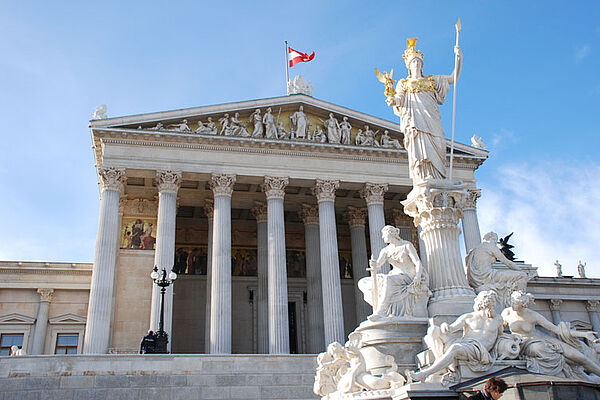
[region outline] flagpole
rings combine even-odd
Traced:
[[[288,43],[289,42],[285,41],[285,53],[286,77],[286,84],[285,82],[286,94],[290,95],[289,94],[288,92],[289,72],[289,67],[288,54],[289,52],[288,47]]]
[[[452,126],[451,139],[451,150],[450,157],[449,176],[449,180],[452,181],[453,177],[453,158],[454,148],[455,126],[456,102],[457,91],[458,69],[458,51],[455,55],[454,81],[453,102]],[[455,26],[456,30],[456,42],[455,46],[458,47],[459,45],[459,38],[461,27],[461,22],[459,17]]]

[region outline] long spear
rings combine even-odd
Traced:
[[[458,69],[458,51],[455,55],[454,81],[453,102],[452,126],[451,139],[451,149],[450,158],[449,175],[449,179],[452,183],[453,175],[453,156],[454,148],[455,126],[456,102],[457,91]],[[460,19],[459,17],[455,25],[456,31],[456,42],[455,46],[458,47],[459,45],[459,37],[461,28],[462,28]]]

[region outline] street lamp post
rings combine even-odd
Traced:
[[[168,353],[167,349],[168,339],[168,335],[164,330],[164,298],[167,286],[170,286],[177,277],[176,273],[172,271],[169,274],[167,280],[167,271],[163,268],[160,273],[156,264],[150,276],[157,286],[161,287],[161,304],[160,313],[159,328],[156,334],[155,353],[164,354]]]

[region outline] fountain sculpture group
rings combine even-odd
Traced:
[[[439,107],[462,67],[462,52],[455,45],[456,69],[452,75],[422,75],[423,54],[415,48],[416,39],[409,39],[403,57],[409,73],[394,86],[392,73],[376,74],[384,84],[387,103],[401,119],[401,130],[405,135],[403,144],[408,153],[413,189],[402,203],[405,211],[421,229],[421,237],[425,243],[427,258],[425,268],[412,244],[400,238],[398,229],[386,225],[382,230],[382,236],[387,245],[368,265],[371,276],[359,280],[358,285],[374,312],[350,334],[346,343],[330,343],[326,352],[319,354],[314,389],[315,394],[328,398],[390,398],[407,383],[414,386],[443,385],[492,372],[497,365],[516,365],[530,372],[600,383],[600,346],[594,332],[573,330],[566,321],[556,325],[528,307],[534,300],[526,291],[528,280],[533,277],[529,271],[505,256],[497,244],[499,238],[493,231],[483,236],[483,242],[471,249],[466,256],[466,273],[460,256],[458,223],[467,199],[467,188],[462,182],[450,180],[446,162],[446,144]],[[324,126],[335,130],[339,126],[336,121],[326,120]],[[417,357],[419,369],[400,371],[403,366],[414,365]],[[503,263],[508,269],[494,269],[495,262]],[[391,265],[389,272],[384,270],[386,263]]]

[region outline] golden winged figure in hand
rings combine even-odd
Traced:
[[[384,93],[386,97],[393,97],[396,93],[394,87],[395,80],[392,79],[393,75],[393,67],[389,73],[385,70],[383,74],[375,67],[375,73],[377,77],[380,82],[384,83],[385,87]]]

